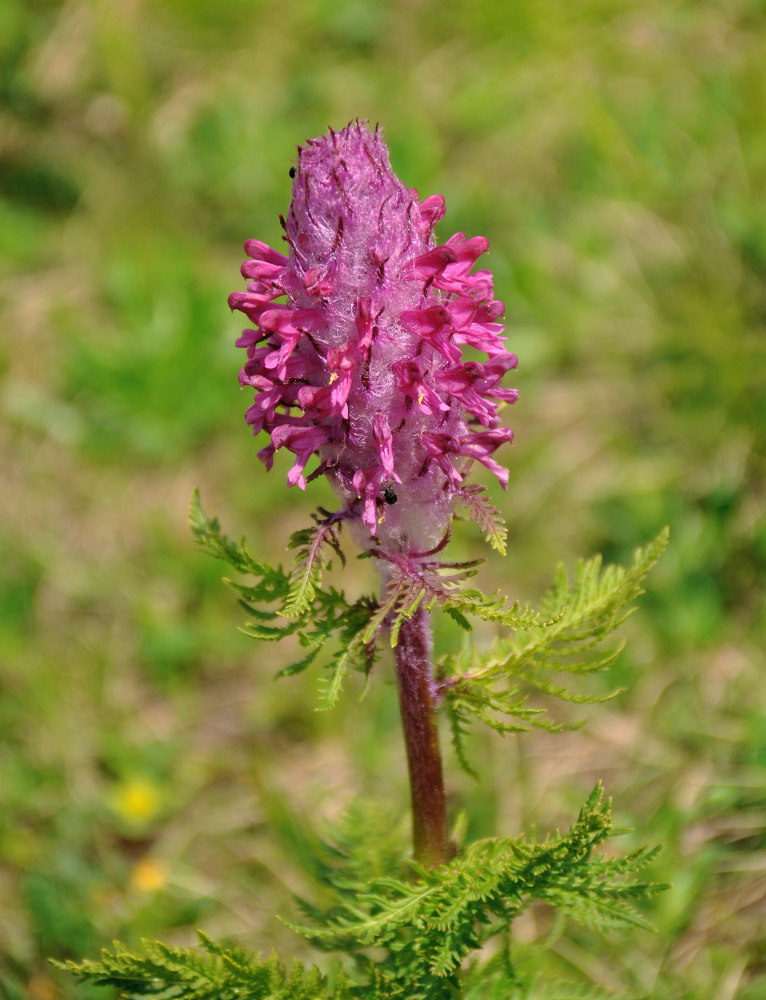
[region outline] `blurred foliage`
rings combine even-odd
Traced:
[[[599,551],[618,562],[669,522],[673,541],[630,625],[631,642],[604,685],[630,688],[620,700],[598,707],[582,733],[522,736],[517,744],[476,736],[485,775],[477,787],[452,769],[452,807],[466,809],[472,837],[564,823],[600,776],[634,842],[666,842],[652,875],[675,886],[655,902],[656,937],[638,934],[602,954],[587,932],[571,929],[553,945],[563,976],[660,998],[760,1000],[766,989],[766,697],[762,683],[766,546],[766,8],[761,1],[449,0],[184,1],[6,0],[0,6],[0,435],[4,472],[0,543],[0,991],[13,1000],[89,996],[47,967],[46,956],[78,957],[117,936],[130,944],[143,934],[189,944],[195,926],[267,952],[273,944],[300,957],[302,945],[273,919],[310,880],[312,827],[359,794],[403,803],[406,780],[394,698],[384,661],[361,707],[353,689],[332,713],[316,714],[312,677],[269,681],[293,651],[253,650],[212,562],[194,550],[186,525],[188,497],[196,484],[210,507],[277,563],[291,532],[308,523],[308,505],[332,502],[322,483],[306,498],[284,488],[285,462],[265,476],[241,419],[248,400],[236,391],[238,322],[226,310],[247,236],[278,243],[295,144],[357,116],[384,122],[396,171],[424,195],[440,191],[449,205],[441,236],[460,229],[489,236],[498,293],[505,300],[511,346],[521,359],[511,487],[501,502],[510,527],[508,557],[489,559],[481,585],[535,601],[556,562]],[[468,522],[452,543],[456,558],[470,558],[481,542]],[[356,562],[343,573],[347,591],[370,590],[369,566]],[[530,943],[547,931],[545,913],[525,917]],[[456,625],[437,637],[445,650],[464,641]]]

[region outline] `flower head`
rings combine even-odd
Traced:
[[[492,457],[498,446],[513,439],[512,430],[500,426],[498,403],[514,403],[518,392],[500,385],[503,375],[518,362],[503,346],[502,303],[493,299],[491,272],[473,268],[489,241],[459,233],[438,246],[432,230],[445,212],[444,198],[436,194],[422,201],[392,173],[387,148],[378,128],[372,134],[358,122],[299,146],[289,213],[284,223],[287,257],[255,239],[245,242],[247,290],[230,295],[230,306],[244,313],[253,324],[236,342],[249,354],[239,381],[257,391],[245,417],[255,432],[267,431],[271,442],[258,454],[270,468],[275,450],[284,446],[296,456],[287,481],[305,490],[308,481],[324,473],[344,502],[344,517],[359,524],[363,535],[376,537],[383,552],[405,555],[430,549],[447,530],[459,491],[473,461],[482,462],[507,486],[508,472]],[[487,354],[486,362],[465,358],[465,347]],[[316,468],[307,476],[306,468],[313,455],[319,456]]]

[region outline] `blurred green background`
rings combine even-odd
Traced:
[[[357,116],[383,122],[397,173],[424,196],[438,191],[448,199],[442,239],[459,229],[489,236],[497,293],[506,303],[510,345],[520,357],[509,492],[499,496],[511,528],[508,558],[490,558],[480,580],[525,600],[538,598],[558,562],[599,551],[619,561],[669,522],[672,541],[628,630],[630,646],[603,685],[625,684],[626,694],[592,712],[580,733],[472,740],[485,777],[479,786],[460,775],[448,750],[452,810],[467,809],[471,836],[568,823],[597,778],[604,778],[628,847],[643,842],[667,845],[652,874],[675,885],[653,907],[659,933],[604,939],[573,928],[555,946],[550,971],[668,1000],[766,998],[766,688],[763,675],[766,454],[766,5],[760,0],[378,0],[154,0],[4,0],[0,6],[0,391],[2,462],[0,625],[0,996],[45,1000],[91,995],[49,969],[45,958],[90,955],[113,938],[191,941],[195,927],[261,950],[305,955],[305,946],[273,918],[292,911],[291,892],[311,892],[311,831],[359,795],[403,806],[407,792],[389,664],[384,661],[363,704],[355,680],[334,713],[315,713],[316,675],[271,682],[288,651],[256,645],[235,630],[243,615],[219,580],[223,568],[194,549],[185,518],[192,487],[232,534],[247,533],[253,550],[284,562],[286,539],[329,494],[319,482],[306,497],[284,486],[285,460],[266,476],[242,418],[249,399],[237,389],[239,319],[226,308],[248,236],[279,244],[295,144]],[[368,563],[353,563],[343,582],[354,592],[373,587]],[[480,536],[466,525],[455,540],[455,553],[476,554]],[[545,926],[545,915],[531,912],[518,929],[529,940]],[[442,649],[460,640],[446,626],[437,639]]]

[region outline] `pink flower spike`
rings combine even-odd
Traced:
[[[229,304],[252,323],[236,341],[249,357],[238,377],[256,396],[245,417],[255,433],[262,429],[271,441],[258,455],[270,469],[275,451],[284,447],[296,456],[287,483],[303,489],[317,475],[326,475],[341,499],[343,516],[364,547],[375,537],[375,552],[393,560],[432,549],[445,536],[470,460],[482,462],[507,486],[508,473],[494,458],[494,451],[513,436],[498,420],[499,403],[516,401],[517,392],[500,384],[517,359],[505,349],[502,303],[494,300],[490,271],[472,269],[489,246],[485,237],[458,233],[438,246],[432,229],[445,213],[444,197],[435,194],[423,201],[393,173],[383,135],[356,122],[299,146],[291,203],[284,222],[287,257],[260,241],[248,239],[242,272],[248,290],[231,293]],[[319,464],[308,477],[304,470],[314,454]],[[474,351],[483,352],[486,361],[475,360]]]

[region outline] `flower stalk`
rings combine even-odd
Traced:
[[[421,604],[412,617],[403,621],[394,653],[397,685],[408,766],[411,800],[414,856],[425,867],[436,867],[448,859],[445,792],[437,723],[435,714],[436,696],[432,665],[430,616]]]

